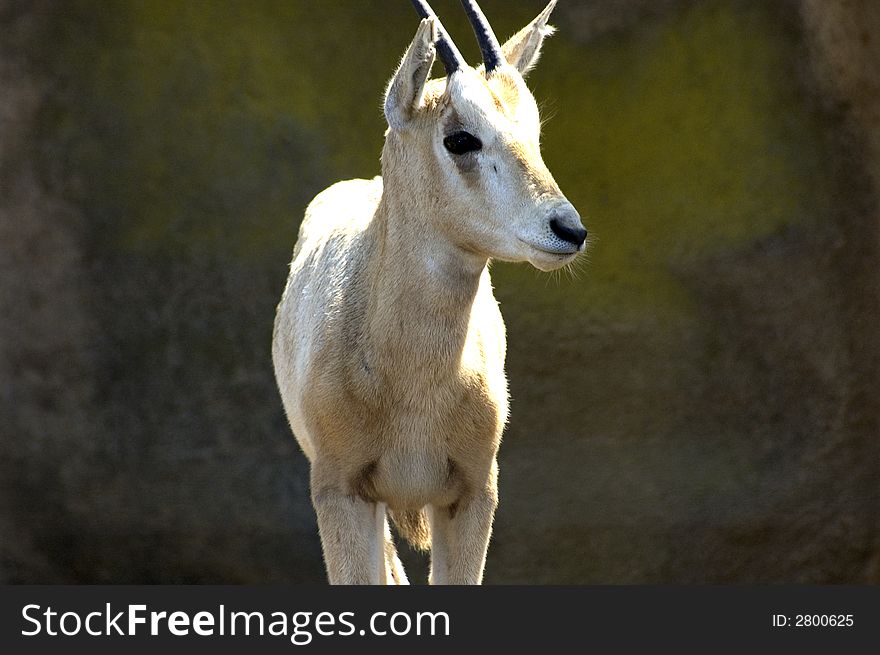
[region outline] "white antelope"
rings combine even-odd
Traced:
[[[335,583],[407,583],[389,528],[388,512],[406,540],[431,552],[431,584],[480,584],[497,500],[497,452],[508,413],[505,327],[490,283],[488,260],[527,261],[544,272],[570,264],[584,248],[587,234],[575,209],[558,188],[539,152],[540,121],[536,103],[522,77],[537,61],[544,38],[554,30],[547,22],[556,0],[502,47],[475,1],[462,0],[483,52],[484,65],[469,68],[426,1],[412,0],[423,19],[386,92],[384,107],[388,128],[381,159],[382,177],[339,182],[319,194],[308,206],[295,248],[288,281],[277,311],[273,339],[273,362],[286,414],[311,467],[311,488],[329,581]],[[444,79],[428,80],[437,53],[448,73]]]

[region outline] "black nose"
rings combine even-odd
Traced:
[[[587,231],[583,226],[579,215],[573,208],[565,210],[555,210],[551,216],[549,223],[551,229],[557,237],[580,248],[585,242],[587,235]]]

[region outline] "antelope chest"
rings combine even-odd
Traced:
[[[372,424],[366,435],[372,447],[367,450],[369,454],[352,476],[352,490],[365,498],[386,503],[394,509],[418,508],[430,503],[439,506],[452,504],[469,491],[484,484],[496,452],[506,416],[506,394],[495,397],[483,373],[465,372],[452,382],[436,385],[430,395],[426,394],[417,399],[403,395],[388,402],[385,411],[376,412],[376,407],[366,408]]]
[[[430,503],[439,506],[455,503],[462,495],[482,487],[488,480],[507,417],[508,398],[504,364],[504,324],[487,281],[471,308],[470,321],[460,342],[446,337],[452,330],[432,330],[428,339],[418,339],[417,326],[409,325],[398,339],[376,338],[357,349],[342,347],[359,339],[342,333],[336,338],[330,338],[313,359],[304,382],[301,409],[309,441],[317,444],[317,456],[333,461],[340,481],[352,495],[387,504],[393,509],[416,509]]]

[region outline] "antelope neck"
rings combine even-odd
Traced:
[[[393,352],[422,361],[397,362],[402,366],[454,367],[458,365],[468,330],[471,311],[483,272],[488,262],[487,258],[468,252],[451,242],[436,226],[436,216],[426,209],[408,201],[390,198],[383,194],[374,222],[377,242],[372,270],[371,291],[367,311],[368,338],[374,348],[386,353]]]

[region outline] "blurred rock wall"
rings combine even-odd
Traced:
[[[543,276],[525,266],[495,265],[492,273],[509,329],[512,414],[501,451],[501,499],[486,577],[495,583],[768,582],[880,582],[880,527],[878,197],[880,181],[880,7],[863,1],[681,0],[563,1],[553,22],[560,28],[530,81],[549,121],[543,137],[545,160],[596,236],[590,255],[573,275]],[[0,1],[0,532],[0,578],[8,582],[312,582],[324,579],[316,528],[308,497],[307,466],[289,433],[273,381],[269,353],[272,319],[303,207],[316,192],[339,178],[374,176],[382,140],[381,91],[417,24],[406,2],[305,2]],[[484,0],[484,8],[501,34],[511,34],[540,10],[540,2]],[[465,54],[477,55],[455,1],[434,2]],[[406,552],[412,570],[424,572],[424,561]]]

